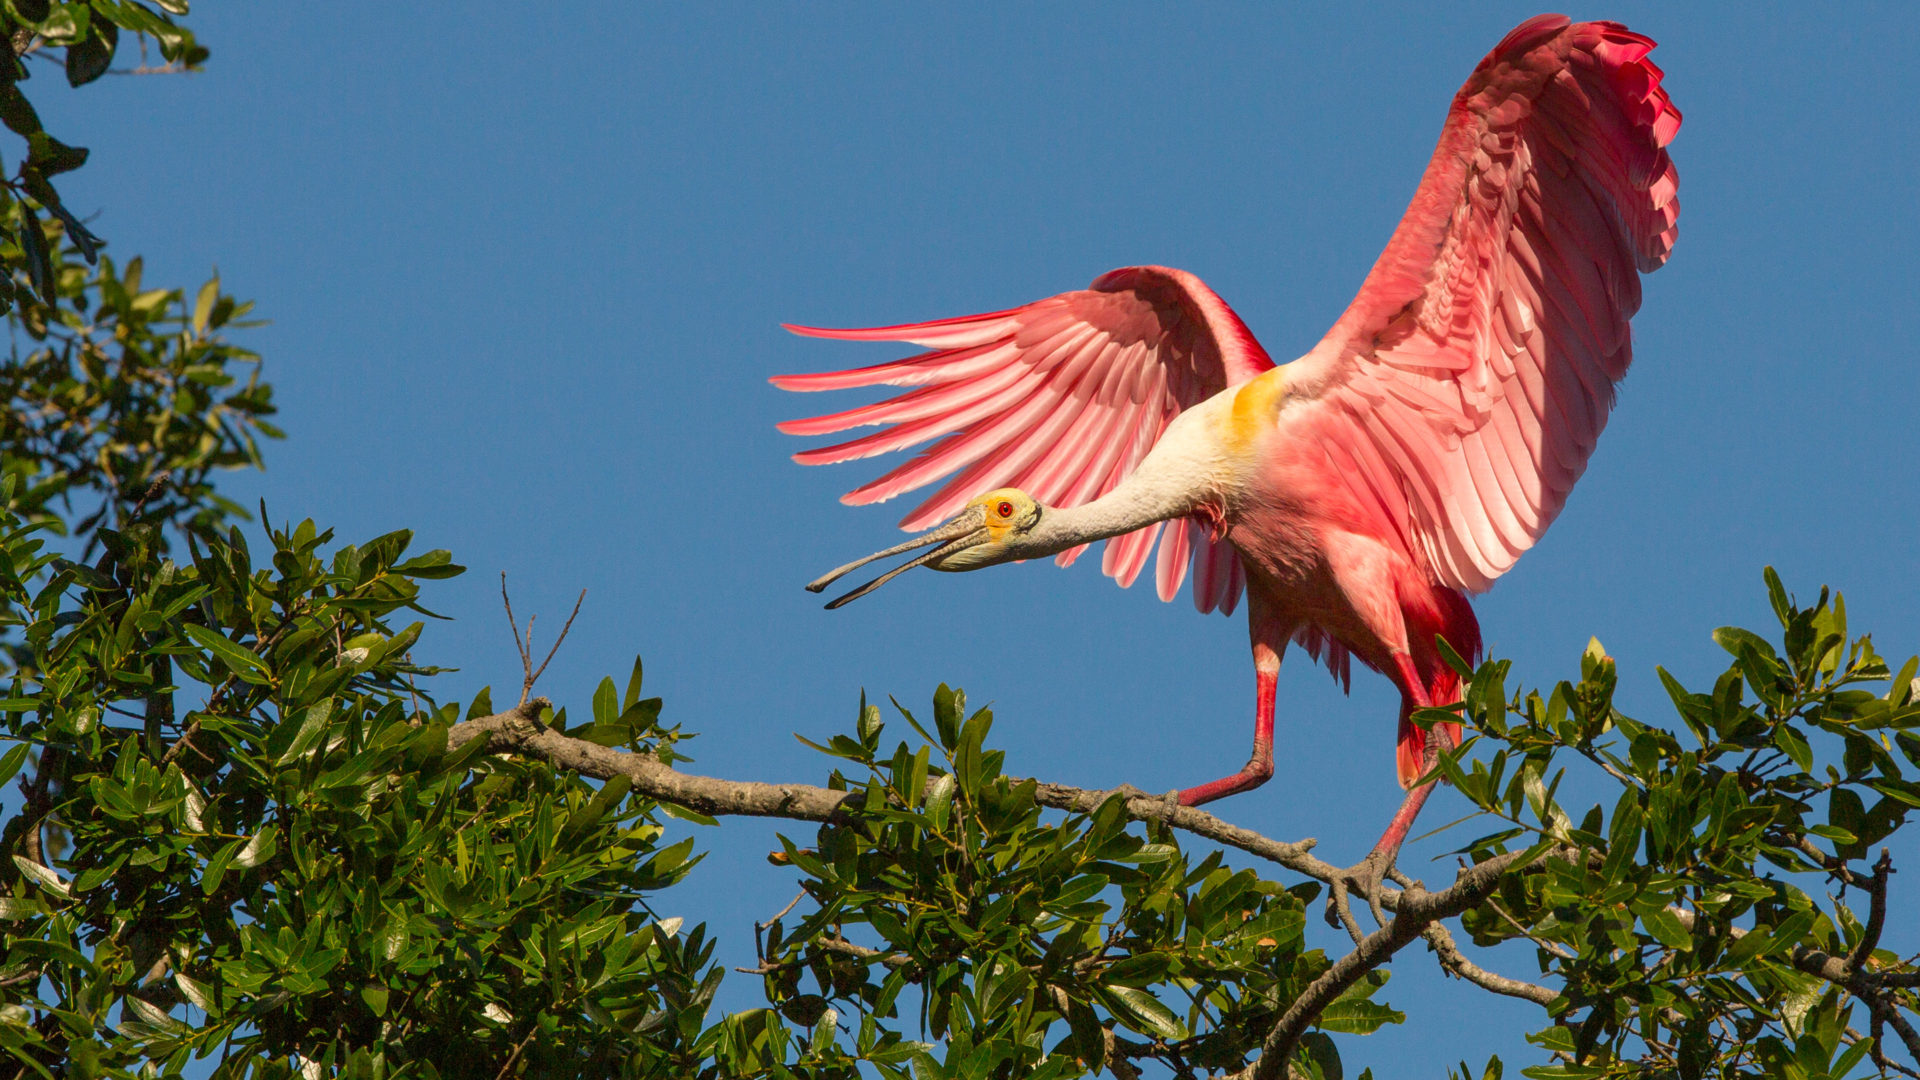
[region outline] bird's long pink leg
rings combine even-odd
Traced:
[[[1254,629],[1253,649],[1257,680],[1256,703],[1256,726],[1253,749],[1249,760],[1238,772],[1214,781],[1179,791],[1179,800],[1182,805],[1195,806],[1230,795],[1253,789],[1265,783],[1273,773],[1272,747],[1277,676],[1287,634],[1267,627],[1258,616],[1250,612]]]
[[[1346,896],[1350,889],[1367,898],[1380,925],[1385,926],[1387,922],[1379,897],[1380,882],[1392,869],[1398,852],[1435,785],[1430,782],[1408,791],[1385,832],[1364,860],[1332,881],[1326,917],[1330,925],[1344,925],[1357,942],[1362,939],[1361,931],[1348,910]],[[1430,706],[1431,698],[1420,679],[1410,656],[1396,650],[1391,655],[1401,682],[1404,708],[1423,708]],[[1422,772],[1430,768],[1443,743],[1451,745],[1451,734],[1437,726],[1430,732],[1424,747]]]
[[[1408,791],[1399,808],[1373,850],[1373,854],[1379,855],[1390,865],[1435,786],[1430,782]],[[1408,654],[1396,652],[1393,657],[1410,708],[1426,708],[1431,706],[1430,698]],[[1428,733],[1422,769],[1430,769],[1440,751],[1452,748],[1451,734],[1437,725]]]

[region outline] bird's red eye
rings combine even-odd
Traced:
[[[1004,518],[1012,517],[1014,510],[1013,504],[1009,501],[1004,500],[999,502],[996,508],[998,515]]]

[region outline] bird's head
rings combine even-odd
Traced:
[[[950,520],[912,539],[841,566],[809,584],[807,590],[818,593],[844,575],[868,563],[931,545],[934,549],[897,567],[827,604],[828,609],[836,608],[875,590],[903,572],[925,564],[943,572],[971,570],[1041,554],[1028,541],[1044,512],[1044,507],[1023,491],[1002,487],[973,498]]]

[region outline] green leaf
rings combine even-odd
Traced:
[[[1713,640],[1736,658],[1740,657],[1742,647],[1750,648],[1765,659],[1777,662],[1778,658],[1771,644],[1762,637],[1742,628],[1730,626],[1723,626],[1713,631]]]
[[[248,682],[264,685],[268,671],[263,661],[251,651],[216,632],[195,624],[184,624],[182,631],[197,644],[214,654],[232,672]]]
[[[30,284],[43,302],[51,306],[59,302],[53,267],[45,237],[38,219],[30,212],[24,212],[24,219],[19,231]],[[0,84],[0,100],[10,91],[17,94],[10,84]]]
[[[232,865],[243,868],[251,868],[260,864],[271,858],[277,851],[278,845],[276,837],[277,827],[269,823],[247,841],[231,859]]]
[[[621,701],[621,709],[623,713],[632,708],[639,701],[643,685],[643,677],[644,671],[642,658],[636,655]]]
[[[1343,1065],[1333,1039],[1321,1031],[1308,1031],[1302,1035],[1299,1041],[1300,1049],[1319,1072],[1322,1080],[1343,1080]]]
[[[220,280],[217,275],[202,285],[197,294],[191,319],[195,336],[204,338],[209,327],[209,320],[220,291]]]
[[[1067,1010],[1067,1018],[1076,1055],[1086,1062],[1096,1071],[1106,1064],[1106,1045],[1105,1030],[1090,1006],[1080,999],[1070,999]]]
[[[219,887],[234,856],[249,842],[247,838],[240,838],[231,841],[225,845],[209,859],[202,871],[200,883],[203,895],[211,896]]]
[[[1678,917],[1671,912],[1662,907],[1641,914],[1641,921],[1651,935],[1664,946],[1676,949],[1687,949],[1692,947],[1692,937]]]
[[[1187,1029],[1170,1009],[1147,991],[1127,986],[1101,986],[1097,992],[1104,998],[1103,1003],[1128,1027],[1140,1033],[1153,1037],[1172,1040],[1183,1039],[1188,1036]]]
[[[174,974],[174,982],[188,1001],[211,1017],[216,1016],[222,1011],[216,996],[203,984],[176,970]]]
[[[592,715],[595,723],[610,725],[616,721],[620,711],[618,707],[618,691],[611,677],[603,677],[592,698]]]
[[[63,3],[51,9],[36,29],[52,44],[65,44],[75,39],[83,30],[84,24],[90,22],[90,12],[84,5],[75,3]]]
[[[1370,1034],[1387,1023],[1399,1024],[1405,1022],[1405,1014],[1385,1005],[1362,999],[1354,998],[1334,1001],[1324,1010],[1317,1024],[1323,1030],[1348,1034]]]
[[[939,742],[942,748],[951,751],[957,749],[961,717],[962,705],[956,703],[956,692],[943,683],[936,688],[934,696],[934,708],[936,729],[939,733]]]
[[[1797,768],[1804,772],[1811,772],[1814,764],[1812,749],[1806,738],[1789,723],[1783,723],[1774,731],[1773,744],[1787,755]]]
[[[65,74],[71,86],[78,87],[97,79],[107,71],[112,61],[117,43],[118,27],[109,21],[101,20],[94,24],[92,33],[84,39],[68,46],[65,58]]]
[[[1790,624],[1793,611],[1793,604],[1775,568],[1770,565],[1763,568],[1763,576],[1769,595],[1769,600],[1777,618],[1784,627]]]
[[[957,783],[952,773],[944,773],[929,784],[925,810],[936,832],[946,832]]]
[[[303,717],[289,745],[275,760],[275,766],[283,768],[311,752],[328,730],[334,701],[330,698],[313,705],[304,711]]]
[[[44,904],[36,900],[0,895],[0,921],[8,921],[19,920],[45,914],[47,910]]]
[[[62,879],[52,870],[20,855],[13,855],[12,860],[21,871],[48,891],[63,899],[69,897],[70,889],[68,883]]]
[[[1869,831],[1866,808],[1859,794],[1851,788],[1837,786],[1829,794],[1828,818],[1831,824],[1810,829],[1812,833],[1835,842],[1840,847],[1835,852],[1842,858],[1856,857],[1864,852],[1843,850],[1859,843],[1859,838]]]
[[[697,811],[668,802],[659,802],[658,809],[669,816],[704,826],[716,826],[720,823],[716,818]]]
[[[24,764],[29,752],[29,745],[23,742],[15,746],[0,757],[0,787],[8,782],[17,774]]]

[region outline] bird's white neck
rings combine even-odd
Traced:
[[[1058,553],[1072,547],[1131,532],[1155,523],[1189,515],[1203,502],[1220,500],[1232,471],[1214,439],[1207,438],[1205,407],[1181,413],[1169,426],[1147,457],[1124,481],[1103,496],[1078,507],[1046,507],[1039,521],[1021,542],[1022,558],[1035,558]]]

